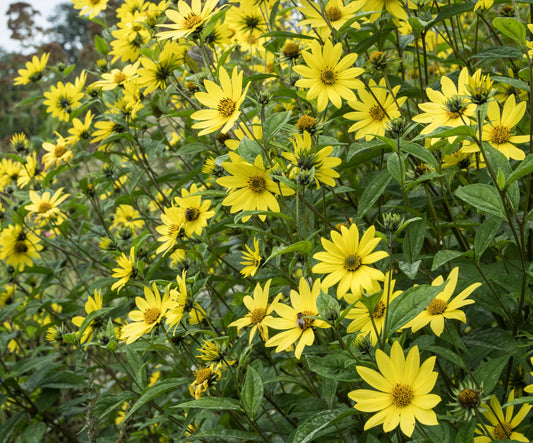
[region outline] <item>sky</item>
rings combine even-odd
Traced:
[[[44,28],[48,28],[52,25],[45,19],[50,15],[51,15],[56,5],[62,3],[68,3],[70,0],[0,0],[0,47],[7,51],[22,51],[18,43],[19,42],[10,39],[10,32],[7,25],[7,18],[6,13],[11,3],[15,3],[18,1],[23,1],[32,5],[34,9],[39,10],[42,15],[38,16],[37,23]],[[28,52],[34,52],[30,49],[25,51]]]

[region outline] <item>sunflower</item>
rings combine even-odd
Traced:
[[[135,254],[134,247],[131,247],[128,258],[123,252],[117,259],[118,268],[113,268],[112,278],[118,278],[119,280],[112,285],[111,289],[113,292],[116,288],[118,294],[120,291],[131,278],[135,278],[138,272],[135,266]]]
[[[179,208],[173,206],[169,208],[164,208],[163,212],[161,216],[162,225],[156,227],[156,231],[161,235],[157,240],[162,243],[156,251],[156,254],[165,253],[173,248],[178,239],[184,238],[186,234],[184,229],[185,219],[183,211]]]
[[[320,183],[333,187],[335,186],[335,179],[340,176],[333,168],[340,165],[342,161],[338,158],[330,155],[333,151],[333,147],[329,146],[325,147],[320,150],[316,149],[312,146],[312,142],[311,135],[306,131],[301,135],[295,132],[294,137],[291,141],[294,148],[294,152],[286,152],[281,155],[291,162],[295,167],[291,169],[289,177],[296,178],[302,184],[306,184],[305,182],[311,171],[318,190]]]
[[[372,78],[369,82],[371,93],[364,89],[358,89],[357,92],[361,101],[348,101],[348,105],[355,111],[344,114],[344,118],[357,122],[349,128],[348,132],[356,132],[355,139],[359,139],[364,137],[366,141],[374,139],[376,135],[384,136],[390,121],[401,116],[399,108],[406,101],[407,97],[403,97],[396,99],[396,95],[400,89],[400,85],[393,88],[391,95],[387,91],[384,78],[382,79],[378,86]]]
[[[533,394],[533,384],[530,384],[524,388],[524,391],[528,393]],[[530,360],[531,365],[533,368],[533,357],[531,357]],[[529,372],[531,373],[529,374],[533,376],[533,372]]]
[[[315,3],[308,0],[304,0],[301,7],[296,8],[307,18],[299,22],[299,26],[309,25],[313,28],[317,28],[319,35],[323,38],[329,37],[331,33],[330,26],[337,31],[349,20],[354,17],[357,10],[361,8],[362,4],[356,1],[344,5],[343,0],[330,0],[324,5],[324,16],[320,6]],[[349,26],[356,29],[360,29],[360,24],[355,21]]]
[[[25,206],[30,214],[36,214],[35,223],[36,223],[42,220],[54,220],[58,225],[64,220],[65,216],[58,207],[62,202],[68,198],[70,194],[66,194],[62,195],[62,188],[59,188],[52,196],[50,192],[45,192],[40,195],[35,191],[31,190],[29,192],[29,197],[32,204]]]
[[[101,290],[94,289],[94,297],[89,296],[87,301],[85,304],[85,311],[87,315],[91,314],[91,313],[102,309],[103,299],[102,300]],[[94,335],[94,331],[98,329],[102,324],[102,320],[99,318],[93,318],[86,326],[80,338],[80,342],[84,343],[92,341]],[[72,323],[79,328],[80,328],[86,318],[81,316],[76,316],[72,319]]]
[[[483,416],[489,421],[490,425],[483,425],[476,428],[475,433],[481,435],[474,438],[474,443],[488,443],[501,440],[509,440],[525,442],[531,442],[524,434],[514,431],[526,417],[533,406],[530,404],[524,404],[518,413],[513,418],[514,409],[514,405],[507,406],[504,414],[502,407],[497,397],[493,395],[490,401],[490,407],[485,404]],[[508,397],[507,403],[511,403],[514,399],[514,390],[511,390]]]
[[[218,342],[214,341],[206,341],[204,338],[202,346],[196,350],[201,353],[196,357],[203,361],[207,366],[215,371],[226,366],[231,366],[237,361],[233,360],[227,360],[226,357],[227,351]]]
[[[120,339],[126,342],[127,345],[132,343],[145,334],[150,333],[155,326],[163,319],[170,305],[169,294],[167,290],[162,298],[155,282],[154,282],[151,289],[145,285],[144,290],[144,298],[138,297],[135,300],[138,310],[130,311],[128,316],[133,322],[122,327],[120,335]]]
[[[215,211],[209,209],[211,201],[205,199],[202,203],[201,195],[194,195],[199,192],[197,186],[193,183],[188,192],[185,188],[181,190],[181,197],[177,197],[174,199],[183,218],[183,228],[187,236],[190,237],[194,234],[200,235],[202,231],[203,227],[207,226],[207,220],[215,215]]]
[[[84,15],[89,14],[89,20],[95,17],[107,8],[107,4],[109,0],[71,0],[73,5],[73,9],[80,9],[80,16]]]
[[[26,186],[31,183],[34,184],[40,182],[44,179],[43,169],[44,169],[38,160],[35,151],[25,157],[25,162],[22,166],[19,172],[17,179],[17,186],[21,188],[27,187]]]
[[[11,148],[18,153],[27,153],[30,146],[30,143],[25,133],[21,132],[20,133],[16,133],[11,136],[9,142]]]
[[[0,259],[5,261],[7,266],[12,266],[17,270],[23,271],[25,266],[32,266],[33,259],[40,257],[39,251],[43,249],[38,236],[38,231],[35,233],[25,230],[19,225],[11,225],[0,232]]]
[[[250,83],[247,84],[243,91],[242,87],[243,75],[243,71],[239,71],[237,67],[233,68],[231,80],[225,69],[221,67],[219,77],[221,85],[220,86],[209,80],[204,80],[204,86],[207,92],[196,92],[195,97],[201,104],[210,108],[194,112],[190,117],[194,120],[201,120],[191,126],[196,129],[198,128],[203,129],[199,132],[199,136],[211,133],[221,128],[221,132],[226,133],[233,127],[240,115],[239,109],[245,98]]]
[[[50,53],[43,53],[40,59],[34,55],[31,61],[26,62],[26,69],[22,69],[18,70],[19,76],[14,79],[14,85],[25,85],[31,82],[35,82],[39,81],[42,77],[45,68],[47,64],[49,59]]]
[[[314,328],[330,328],[329,324],[322,320],[318,319],[318,309],[316,304],[318,296],[320,293],[320,279],[316,280],[311,289],[304,277],[300,278],[299,291],[291,290],[290,294],[291,306],[277,302],[274,307],[275,311],[281,318],[271,318],[263,319],[263,323],[267,326],[280,330],[285,330],[270,338],[264,345],[268,347],[276,346],[276,353],[285,350],[297,342],[295,350],[295,358],[300,359],[304,348],[313,344],[315,337]]]
[[[85,116],[84,122],[77,118],[72,119],[72,127],[68,131],[71,135],[67,139],[69,144],[73,145],[81,140],[86,140],[90,138],[90,128],[94,117],[90,109]]]
[[[311,44],[311,52],[305,50],[302,54],[306,65],[296,65],[293,69],[304,78],[298,80],[294,86],[310,89],[307,93],[307,99],[310,100],[318,97],[317,109],[320,112],[326,108],[327,104],[331,101],[335,107],[340,108],[342,104],[342,99],[356,101],[353,89],[364,88],[363,82],[355,78],[364,72],[363,68],[352,67],[358,57],[357,53],[350,53],[341,59],[342,51],[341,42],[334,45],[328,38],[323,46],[315,39]]]
[[[260,254],[259,247],[259,240],[254,237],[253,241],[254,247],[253,251],[248,245],[245,245],[246,251],[242,251],[242,262],[239,263],[245,267],[239,272],[245,277],[254,277],[262,262],[262,258]]]
[[[81,76],[77,78],[74,84],[70,83],[63,84],[60,80],[55,86],[51,86],[50,91],[43,92],[46,99],[42,103],[47,106],[47,112],[61,121],[69,121],[71,112],[81,105],[81,100],[84,96],[82,90],[85,84],[86,78],[86,74],[84,71]]]
[[[122,69],[115,68],[109,73],[102,73],[102,80],[97,81],[92,84],[93,87],[99,88],[105,91],[108,90],[112,90],[118,87],[124,87],[128,83],[138,77],[137,70],[141,61],[138,61],[134,64],[130,64],[126,66]]]
[[[380,290],[378,281],[384,281],[384,275],[380,270],[367,266],[388,256],[387,252],[383,251],[372,252],[381,240],[375,237],[375,226],[369,227],[360,240],[356,224],[351,224],[349,228],[341,225],[341,232],[331,231],[332,241],[322,238],[322,245],[326,251],[316,253],[313,257],[321,262],[312,267],[312,273],[324,273],[328,274],[323,281],[323,287],[328,288],[339,282],[337,293],[338,298],[345,296],[350,289],[352,293],[351,297],[359,298],[363,291],[372,294]]]
[[[126,229],[132,232],[136,232],[144,227],[145,223],[141,217],[139,212],[132,205],[122,204],[118,206],[115,212],[113,222],[110,228],[119,230]]]
[[[222,204],[226,206],[231,206],[231,213],[239,211],[260,210],[265,211],[270,210],[276,212],[280,211],[279,205],[275,197],[281,190],[284,195],[290,195],[294,193],[292,189],[283,184],[276,184],[265,170],[262,157],[258,154],[253,165],[247,162],[234,152],[230,152],[229,155],[231,162],[223,162],[222,166],[232,175],[222,177],[216,180],[218,184],[227,188],[231,189],[229,195],[223,200]],[[260,213],[259,217],[263,222],[267,216]],[[242,219],[245,223],[251,216],[247,216]]]
[[[219,0],[206,0],[202,6],[202,0],[193,0],[190,3],[183,0],[180,0],[177,5],[178,11],[171,9],[166,10],[165,14],[172,24],[167,24],[157,25],[160,27],[170,28],[172,30],[159,32],[156,36],[161,39],[169,39],[167,38],[177,39],[186,37],[198,30],[200,30],[212,15],[218,10],[217,5]]]
[[[243,317],[232,322],[228,327],[237,327],[239,333],[241,328],[247,326],[251,326],[249,337],[249,344],[251,345],[256,332],[259,331],[261,337],[264,341],[268,341],[269,337],[267,323],[273,318],[270,314],[273,312],[282,294],[278,294],[270,304],[268,303],[270,286],[272,279],[268,279],[263,289],[258,282],[254,291],[253,296],[247,295],[243,298],[243,302],[249,312]]]
[[[166,315],[166,323],[168,326],[169,330],[180,323],[184,313],[188,307],[188,301],[186,281],[186,270],[183,270],[181,276],[178,274],[176,278],[178,287],[170,290],[170,300],[169,309]]]
[[[421,313],[405,325],[402,329],[407,328],[412,328],[412,332],[415,333],[429,323],[432,330],[437,336],[441,335],[444,329],[445,319],[455,319],[466,323],[466,317],[464,313],[460,308],[473,303],[475,301],[467,298],[477,287],[481,286],[481,283],[475,283],[469,286],[465,289],[451,301],[449,300],[455,290],[458,279],[459,268],[455,267],[449,274],[447,283],[442,292],[439,293]],[[441,286],[444,282],[443,276],[440,276],[433,280],[432,286]]]
[[[395,429],[399,425],[402,432],[409,437],[413,434],[416,420],[425,425],[438,425],[437,417],[432,409],[442,400],[439,396],[431,393],[437,379],[438,373],[433,371],[436,357],[430,357],[420,365],[420,357],[418,347],[414,346],[409,352],[406,359],[400,344],[394,341],[389,358],[381,349],[376,350],[376,361],[379,372],[362,366],[357,366],[356,369],[361,378],[377,390],[360,389],[352,391],[348,394],[349,398],[356,402],[355,408],[364,412],[378,412],[365,423],[364,430],[383,424],[383,432],[389,432]]]
[[[213,370],[212,368],[198,368],[194,373],[195,379],[193,383],[189,387],[189,391],[191,395],[196,399],[200,399],[203,393],[218,380],[221,378],[221,373],[220,369]]]
[[[395,20],[395,24],[398,20],[403,21],[408,21],[408,16],[405,7],[407,2],[409,9],[417,9],[416,4],[410,0],[405,1],[401,0],[366,0],[361,8],[362,10],[372,12],[371,16],[369,18],[369,22],[374,22],[381,16],[383,9],[386,9]]]

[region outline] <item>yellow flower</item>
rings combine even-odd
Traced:
[[[342,99],[356,101],[353,89],[364,87],[363,83],[355,78],[364,72],[363,68],[352,67],[358,57],[357,53],[350,53],[341,59],[342,51],[341,42],[335,45],[328,39],[323,46],[315,39],[311,44],[311,52],[305,50],[302,54],[306,64],[294,66],[293,70],[303,77],[296,82],[295,86],[309,89],[306,99],[311,100],[318,97],[317,108],[319,112],[325,109],[330,100],[336,108],[340,108],[342,104]]]
[[[145,223],[143,219],[140,217],[140,213],[133,206],[125,204],[121,204],[116,210],[114,215],[114,219],[110,229],[120,229],[125,228],[130,230],[134,232],[143,228]]]
[[[178,211],[182,214],[183,220],[183,228],[187,236],[190,237],[194,234],[200,235],[202,231],[203,227],[207,226],[207,220],[215,215],[215,211],[211,210],[208,210],[211,202],[210,200],[204,200],[203,203],[200,195],[193,195],[199,193],[197,186],[193,183],[190,187],[189,191],[183,188],[181,191],[181,197],[176,197],[175,202],[178,206]]]
[[[68,142],[61,135],[56,132],[58,138],[55,144],[47,142],[42,143],[43,148],[47,153],[43,155],[42,159],[44,164],[44,169],[47,170],[53,166],[59,166],[63,161],[69,163],[72,158],[73,154],[69,147]]]
[[[68,143],[72,145],[76,143],[81,140],[86,140],[90,138],[90,129],[93,118],[94,117],[90,109],[85,116],[84,122],[77,118],[72,119],[72,126],[74,126],[67,131],[72,135],[68,137]]]
[[[166,315],[166,323],[170,329],[175,326],[179,325],[180,322],[187,307],[188,301],[186,282],[186,270],[183,270],[181,276],[177,275],[176,279],[179,288],[170,290],[170,295],[171,303],[169,306],[169,310]]]
[[[376,134],[383,137],[390,121],[401,116],[399,108],[405,102],[407,97],[403,97],[396,99],[396,95],[400,89],[400,85],[394,87],[391,95],[387,91],[384,78],[377,86],[372,78],[369,82],[371,93],[364,89],[359,89],[357,92],[361,101],[348,101],[348,105],[356,111],[344,114],[345,119],[356,121],[347,131],[352,132],[357,131],[354,138],[359,139],[364,137],[367,141],[375,138]]]
[[[102,80],[97,81],[92,84],[92,86],[100,88],[105,91],[106,90],[112,90],[118,87],[124,87],[128,83],[138,77],[137,70],[140,62],[138,61],[134,64],[130,64],[126,66],[122,69],[113,69],[110,73],[106,73],[102,74]]]
[[[22,166],[19,172],[19,175],[17,179],[17,186],[24,189],[28,184],[42,181],[44,178],[43,169],[39,163],[35,152],[33,152],[25,157],[26,161]]]
[[[234,364],[236,360],[226,360],[226,351],[217,342],[213,341],[209,341],[203,340],[203,343],[201,347],[196,349],[201,353],[197,357],[205,362],[209,367],[215,371],[221,368],[224,368],[224,365],[230,366]]]
[[[88,14],[90,19],[96,17],[99,13],[103,11],[107,8],[107,4],[109,0],[71,0],[73,5],[73,9],[80,9],[80,16]]]
[[[308,0],[304,0],[301,7],[296,8],[307,18],[299,22],[299,26],[309,25],[313,28],[317,28],[319,34],[323,39],[329,37],[331,33],[330,26],[337,31],[349,20],[353,17],[357,10],[361,8],[362,3],[357,1],[351,2],[344,6],[343,0],[330,0],[324,5],[325,16],[322,15],[321,7],[316,3]],[[360,29],[359,23],[353,22],[350,26],[356,29]]]
[[[221,132],[226,133],[233,127],[239,117],[240,113],[239,109],[245,98],[250,83],[247,84],[243,91],[242,87],[243,75],[243,71],[239,71],[237,67],[233,68],[231,80],[225,69],[221,67],[219,72],[220,86],[209,80],[204,80],[204,86],[207,92],[196,92],[195,97],[201,104],[210,108],[194,112],[190,117],[194,120],[201,120],[191,126],[196,129],[203,129],[199,132],[199,136],[211,133],[221,128]]]
[[[249,336],[249,344],[251,345],[256,332],[258,330],[263,340],[267,341],[269,338],[267,323],[272,319],[271,314],[279,301],[281,294],[277,295],[270,305],[268,302],[270,286],[272,279],[269,279],[262,290],[259,282],[256,286],[252,296],[247,295],[243,298],[243,302],[249,312],[243,317],[232,322],[228,327],[237,327],[239,334],[241,328],[252,325]]]
[[[408,21],[408,16],[405,7],[405,2],[402,0],[366,0],[361,8],[365,11],[373,12],[372,13],[368,21],[373,22],[380,17],[384,8],[387,10],[394,19],[402,21]],[[409,0],[407,1],[409,9],[417,9],[416,4]]]
[[[381,349],[376,350],[376,361],[379,372],[362,366],[357,366],[356,370],[362,378],[376,390],[360,389],[352,391],[348,394],[349,398],[356,402],[355,408],[364,412],[378,412],[365,423],[364,431],[382,423],[384,432],[389,432],[395,429],[399,425],[402,432],[409,437],[413,434],[416,420],[425,425],[438,425],[436,414],[432,409],[442,400],[439,396],[431,393],[437,379],[438,373],[433,371],[436,357],[430,357],[420,365],[420,357],[417,345],[410,349],[406,359],[400,344],[394,341],[389,358]]]
[[[380,270],[367,266],[388,256],[387,251],[373,251],[380,241],[379,237],[375,238],[375,226],[369,227],[361,239],[359,239],[359,232],[356,224],[351,224],[349,228],[341,226],[341,232],[331,231],[332,241],[322,238],[322,245],[326,251],[316,253],[313,257],[320,262],[312,268],[312,273],[328,273],[322,284],[324,288],[329,288],[338,282],[337,297],[341,298],[350,290],[356,299],[360,297],[363,291],[371,295],[380,290],[378,281],[384,281],[384,275]]]
[[[112,277],[120,279],[112,285],[111,289],[113,292],[116,288],[118,294],[122,288],[123,288],[130,278],[135,278],[138,272],[135,266],[135,256],[134,247],[131,247],[130,252],[128,257],[123,253],[117,259],[117,263],[119,267],[113,269]]]
[[[19,76],[14,79],[14,85],[25,85],[31,82],[35,82],[39,81],[42,77],[43,72],[48,62],[49,57],[51,53],[45,52],[47,53],[43,53],[40,59],[36,56],[33,56],[32,61],[26,62],[26,69],[22,69],[18,70]]]
[[[262,260],[259,249],[259,240],[254,237],[253,241],[254,247],[254,251],[247,245],[245,245],[246,249],[247,250],[242,252],[242,262],[239,263],[245,267],[239,272],[245,277],[254,277],[261,264]]]
[[[490,401],[490,407],[484,404],[484,417],[489,421],[490,425],[486,425],[477,427],[475,433],[481,435],[474,438],[474,443],[490,443],[497,440],[509,440],[525,442],[531,442],[524,434],[514,431],[526,417],[533,406],[530,404],[524,404],[518,413],[513,418],[514,409],[514,405],[507,406],[504,414],[502,407],[495,394]],[[510,391],[507,403],[514,401],[514,390]],[[488,429],[489,435],[485,434]]]
[[[50,192],[45,192],[40,196],[36,191],[30,190],[29,195],[32,204],[24,207],[32,214],[36,214],[35,223],[36,223],[42,220],[54,220],[58,225],[64,220],[65,216],[58,207],[62,202],[68,198],[70,194],[61,195],[63,188],[60,188],[51,196]]]
[[[305,279],[301,278],[299,284],[299,291],[291,290],[290,297],[292,307],[277,302],[274,307],[275,311],[281,318],[271,318],[263,319],[263,323],[267,326],[275,329],[284,330],[271,338],[264,344],[268,347],[276,346],[276,353],[285,350],[297,342],[295,350],[295,357],[299,360],[306,345],[308,346],[312,345],[315,339],[314,328],[330,328],[329,324],[322,320],[314,318],[318,316],[318,309],[316,305],[317,298],[320,293],[320,279],[316,280],[311,289]]]
[[[222,163],[222,166],[232,175],[222,177],[216,180],[218,184],[231,190],[228,196],[223,200],[222,204],[226,206],[231,206],[230,212],[257,210],[266,211],[270,210],[276,212],[280,211],[279,205],[275,197],[281,191],[285,196],[294,194],[294,190],[283,184],[277,184],[271,179],[264,166],[262,157],[258,154],[253,165],[244,160],[236,153],[230,151],[229,156],[231,161]],[[259,218],[264,222],[266,215],[260,213]],[[251,217],[246,215],[243,219],[244,223]]]
[[[129,311],[129,317],[132,321],[121,328],[120,339],[126,341],[126,345],[131,344],[143,335],[151,332],[154,327],[163,319],[170,305],[169,294],[167,290],[162,299],[156,283],[152,283],[152,289],[146,286],[144,289],[144,298],[136,297],[135,301],[138,310]]]
[[[90,296],[85,304],[85,311],[87,315],[91,314],[91,313],[102,309],[102,305],[103,301],[101,293],[101,290],[94,289],[94,298]],[[101,324],[101,318],[95,318],[89,322],[83,332],[80,338],[80,342],[84,343],[92,341],[94,333],[98,328]],[[72,323],[79,328],[80,328],[84,321],[86,317],[76,316],[72,319]]]
[[[12,149],[18,153],[26,153],[28,149],[30,146],[30,144],[25,134],[26,133],[21,132],[20,133],[16,133],[10,138],[9,143]]]
[[[494,2],[494,0],[478,0],[475,5],[474,10],[475,13],[479,8],[487,10],[490,9]]]
[[[451,154],[447,154],[442,157],[442,168],[455,167],[462,170],[467,170],[471,168],[484,168],[486,165],[481,154],[479,154],[476,158],[476,154],[472,152],[467,152],[469,144],[464,144],[463,147]]]
[[[261,140],[263,136],[262,127],[262,123],[258,116],[254,116],[252,120],[252,130],[250,131],[247,126],[242,125],[234,130],[234,133],[237,139],[228,139],[223,142],[230,149],[235,151],[238,147],[240,142],[243,138],[247,137],[251,140],[257,141]]]
[[[8,266],[12,266],[17,270],[22,271],[26,265],[32,266],[32,259],[40,257],[39,251],[43,249],[38,236],[38,231],[35,233],[24,230],[22,226],[18,225],[11,225],[0,232],[0,259],[5,261]]]
[[[194,372],[195,378],[194,382],[190,385],[189,390],[190,394],[196,399],[200,399],[203,393],[218,380],[221,378],[221,373],[220,369],[214,370],[210,368],[199,368]]]
[[[408,328],[412,328],[412,332],[415,333],[429,323],[432,330],[437,336],[441,335],[444,329],[445,319],[455,319],[466,323],[466,317],[464,313],[460,308],[473,303],[475,301],[467,298],[477,287],[481,286],[481,283],[475,283],[469,286],[451,301],[449,300],[455,290],[458,279],[459,268],[455,267],[449,274],[447,283],[444,288],[419,315],[406,324],[402,329]],[[440,276],[432,281],[432,286],[441,286],[444,282],[443,276]]]
[[[205,0],[202,8],[202,0],[193,0],[190,3],[183,0],[180,0],[177,5],[178,11],[171,9],[164,11],[167,18],[174,24],[167,24],[157,25],[160,27],[170,28],[172,30],[159,32],[157,35],[160,39],[165,39],[170,38],[177,39],[189,36],[189,35],[202,27],[207,21],[219,8],[216,8],[219,0]]]
[[[158,247],[155,254],[165,253],[173,248],[179,238],[180,239],[185,238],[185,232],[184,228],[185,218],[182,210],[174,206],[169,208],[165,208],[161,216],[162,225],[156,227],[156,231],[161,235],[157,240],[164,243]]]
[[[44,92],[45,99],[42,103],[47,106],[47,113],[52,114],[52,117],[56,117],[61,121],[69,121],[70,115],[73,110],[80,106],[82,99],[84,95],[82,91],[86,80],[86,74],[84,71],[81,76],[76,79],[75,84],[69,83],[64,84],[60,81],[55,86],[51,86],[50,91]]]
[[[524,391],[528,393],[533,394],[533,384],[530,384],[524,388]],[[531,357],[530,362],[533,367],[533,357]],[[529,372],[531,373],[529,374],[533,376],[533,372]]]

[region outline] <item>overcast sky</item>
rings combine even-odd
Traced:
[[[38,24],[44,28],[48,28],[52,25],[46,21],[47,17],[51,15],[56,5],[62,3],[68,3],[70,0],[0,0],[0,47],[7,51],[15,51],[20,49],[18,42],[10,39],[10,32],[7,25],[7,18],[6,13],[11,3],[15,3],[18,1],[23,1],[32,5],[34,9],[38,10],[41,14],[38,18]]]

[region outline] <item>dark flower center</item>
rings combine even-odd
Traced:
[[[255,193],[262,193],[266,188],[266,183],[264,178],[260,176],[251,176],[248,180],[248,186],[251,191]]]
[[[361,265],[361,260],[359,256],[354,254],[351,254],[346,257],[344,261],[344,268],[349,271],[356,271]]]
[[[199,218],[200,212],[198,208],[187,208],[185,211],[185,219],[189,222],[193,221]]]
[[[158,308],[151,308],[143,312],[144,320],[145,324],[151,324],[157,321],[161,313],[160,309]]]
[[[330,22],[334,22],[341,19],[342,17],[342,12],[338,7],[334,6],[326,8],[326,12],[329,20]]]
[[[411,386],[397,383],[393,388],[390,393],[392,404],[400,408],[406,407],[410,404],[414,397],[413,391]]]
[[[314,319],[312,318],[308,318],[308,316],[316,315],[315,314],[315,313],[308,311],[305,311],[297,313],[297,327],[305,331],[305,330],[309,328],[313,325]]]
[[[235,111],[236,108],[235,103],[231,98],[225,98],[219,101],[218,110],[223,117],[228,118],[232,116]]]
[[[331,85],[335,84],[336,79],[336,75],[334,70],[328,67],[327,67],[321,71],[320,76],[321,81],[326,85]]]
[[[446,311],[447,305],[446,301],[442,300],[443,299],[435,298],[426,308],[430,315],[440,315],[444,313]]]

